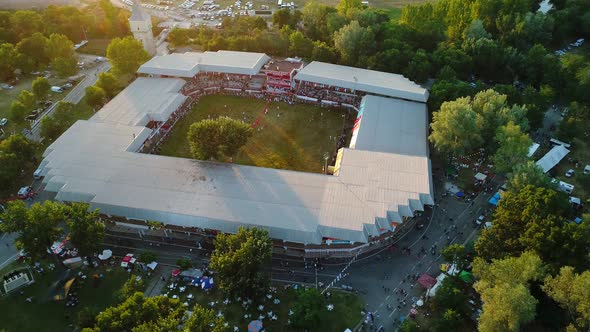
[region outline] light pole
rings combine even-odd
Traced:
[[[328,172],[328,168],[327,170],[328,164],[329,154],[330,153],[326,152],[324,154],[324,161],[325,159],[324,168],[324,174],[327,174]]]

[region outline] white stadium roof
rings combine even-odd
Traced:
[[[367,243],[369,236],[376,236],[392,229],[415,211],[434,203],[431,176],[431,167],[426,144],[426,108],[424,104],[373,96],[365,96],[362,122],[356,147],[339,150],[334,176],[168,157],[136,152],[153,130],[144,127],[150,119],[166,119],[184,101],[178,92],[182,86],[177,78],[139,78],[128,87],[88,121],[78,121],[46,149],[41,166],[45,190],[57,192],[56,200],[85,202],[107,214],[142,220],[154,220],[169,224],[218,230],[233,233],[241,226],[258,226],[269,230],[271,237],[301,243],[320,244],[324,237]]]
[[[423,138],[427,136],[428,120],[426,105],[422,103],[409,102],[402,100],[367,95],[363,100],[360,109],[361,114],[357,137],[352,139],[350,147],[355,149],[428,157],[428,144]]]
[[[108,103],[94,116],[89,121],[94,122],[127,125],[132,126],[145,126],[151,121],[166,121],[174,111],[180,107],[187,97],[178,92],[186,82],[178,78],[138,78]]]
[[[332,64],[314,61],[295,74],[295,79],[305,81],[327,85],[347,88],[390,97],[422,102],[426,102],[428,98],[428,91],[410,80],[401,75]]]
[[[267,63],[270,59],[266,54],[249,52],[227,51],[220,50],[216,52],[207,51],[202,53],[192,52],[180,53],[176,53],[154,57],[140,67],[138,73],[154,75],[161,75],[190,78],[201,72],[215,72],[232,74],[255,75],[259,72],[263,65]]]

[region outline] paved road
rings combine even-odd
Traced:
[[[85,76],[76,86],[72,88],[62,100],[63,101],[70,102],[76,104],[80,102],[84,96],[86,87],[94,84],[98,78],[98,74],[110,70],[110,64],[106,61],[97,65],[96,67],[86,71]],[[32,126],[31,131],[26,134],[28,138],[36,141],[40,141],[40,123],[43,118],[52,114],[55,110],[57,103],[55,103],[49,108],[50,109],[39,117]]]
[[[0,269],[14,260],[18,256],[18,251],[14,245],[14,240],[16,237],[16,233],[0,233]]]

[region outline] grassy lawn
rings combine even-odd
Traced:
[[[87,54],[91,54],[101,56],[106,56],[106,50],[108,46],[111,41],[111,39],[90,39],[87,44],[82,47],[78,50],[78,52]]]
[[[193,110],[180,121],[176,125],[168,140],[163,144],[160,154],[170,156],[190,158],[191,156],[186,137],[191,124],[210,117],[228,116],[238,120],[244,120],[248,123],[253,123],[260,117],[259,125],[255,128],[253,137],[247,142],[233,159],[234,163],[311,172],[322,172],[325,153],[334,154],[336,147],[336,137],[342,133],[343,127],[352,125],[353,118],[343,111],[330,110],[310,105],[297,104],[293,105],[271,102],[268,108],[268,113],[264,115],[263,110],[267,101],[254,99],[248,99],[232,96],[208,96],[203,98],[194,106]]]
[[[90,270],[86,269],[82,270],[90,278],[79,282],[76,290],[80,302],[76,308],[67,308],[63,302],[56,302],[50,299],[53,287],[60,277],[63,270],[58,269],[39,274],[34,271],[35,283],[22,289],[23,294],[17,291],[0,299],[0,312],[2,312],[2,328],[9,332],[44,331],[61,331],[72,330],[67,326],[76,322],[77,313],[81,308],[86,307],[96,313],[113,304],[115,300],[113,295],[129,277],[128,273],[121,269],[100,267],[101,268]],[[104,273],[104,278],[97,286],[91,280],[90,276],[95,273]],[[31,304],[24,300],[29,297],[33,297]]]
[[[181,302],[188,302],[190,306],[196,303],[222,313],[229,326],[229,331],[233,331],[233,326],[238,326],[241,331],[245,331],[249,321],[257,319],[261,315],[267,316],[262,320],[266,331],[282,331],[289,332],[301,331],[288,324],[289,316],[289,310],[293,308],[296,301],[297,291],[291,288],[284,290],[282,285],[277,287],[276,293],[272,294],[272,299],[264,298],[262,311],[258,310],[258,306],[252,305],[247,309],[243,307],[241,302],[234,301],[224,304],[225,298],[220,290],[214,288],[212,292],[206,293],[195,286],[188,286],[185,292],[181,294],[176,290],[168,292],[168,296],[179,296]],[[325,311],[320,324],[313,331],[343,331],[347,328],[352,329],[361,320],[362,301],[358,296],[348,293],[334,291],[330,299],[326,299],[326,304],[334,304],[333,311]],[[269,319],[268,314],[271,310],[277,317],[276,321]],[[273,304],[276,297],[280,300],[280,304]],[[189,293],[195,297],[191,300],[187,299]],[[251,314],[249,318],[244,318],[244,314]],[[212,306],[211,302],[216,302]]]
[[[578,181],[582,178],[585,165],[590,165],[590,137],[584,135],[584,133],[579,133],[579,135],[571,141],[570,153],[556,166],[554,170],[551,170],[551,174],[554,174],[556,179],[566,182],[575,186],[571,196],[578,197],[584,202],[588,199],[590,199],[590,188],[583,186],[581,181]],[[573,176],[569,178],[565,177],[565,173],[570,169],[574,169],[575,172]],[[568,161],[569,158],[578,161],[579,165],[576,169],[575,164]]]

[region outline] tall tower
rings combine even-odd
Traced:
[[[150,16],[146,13],[138,0],[133,0],[133,4],[132,13],[130,19],[129,18],[130,29],[134,36],[134,38],[141,41],[143,45],[145,50],[152,56],[156,54],[156,47],[155,42],[152,31],[152,25]]]

